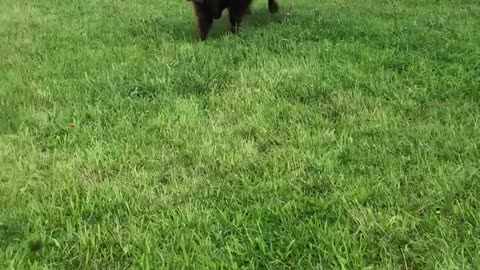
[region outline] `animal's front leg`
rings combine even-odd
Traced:
[[[234,34],[238,32],[240,26],[242,21],[242,18],[246,11],[246,9],[244,10],[236,8],[229,8],[229,19],[231,27],[230,30]]]
[[[206,39],[211,28],[213,22],[213,18],[209,11],[207,9],[203,4],[197,3],[195,1],[194,5],[195,11],[197,17],[198,31],[198,37],[202,40],[206,40]]]
[[[268,0],[268,8],[271,14],[272,12],[272,14],[278,12],[279,8],[279,6],[277,2],[275,1],[277,0]]]

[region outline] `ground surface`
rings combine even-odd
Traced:
[[[297,269],[476,269],[480,264],[480,89],[480,3],[475,0],[456,1],[412,0],[403,1],[281,0],[283,11],[272,18],[266,10],[266,1],[256,1],[254,14],[250,16],[240,36],[226,35],[226,22],[218,23],[208,43],[196,42],[191,8],[187,1],[175,0],[62,0],[2,0],[0,10],[0,268],[15,269],[182,269],[202,268]]]

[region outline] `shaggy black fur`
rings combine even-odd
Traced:
[[[253,0],[187,0],[193,2],[195,13],[197,17],[198,36],[201,40],[205,40],[207,37],[214,20],[221,18],[223,10],[228,9],[230,25],[231,25],[230,31],[233,33],[237,33],[244,16],[250,14],[250,6]],[[279,6],[276,0],[268,0],[268,7],[270,12],[273,13],[278,12]]]

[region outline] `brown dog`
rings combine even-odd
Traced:
[[[197,17],[198,31],[198,37],[202,40],[206,40],[214,19],[220,19],[222,15],[223,10],[228,9],[230,25],[231,25],[230,31],[233,33],[237,33],[244,16],[251,13],[250,6],[253,0],[188,0],[193,2],[195,13]],[[272,14],[278,11],[279,6],[276,0],[268,0],[268,6],[269,10]]]

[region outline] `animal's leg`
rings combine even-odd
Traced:
[[[198,37],[202,40],[206,40],[206,39],[211,28],[213,22],[213,18],[209,11],[207,10],[203,4],[198,3],[194,3],[194,7],[197,18],[198,29]]]
[[[237,33],[241,24],[243,15],[244,15],[247,9],[241,9],[237,7],[232,7],[230,8],[229,9],[229,19],[231,27],[230,30],[233,34]]]
[[[278,12],[279,8],[279,6],[277,2],[275,1],[277,0],[268,0],[268,8],[271,14],[272,12],[272,14]]]

